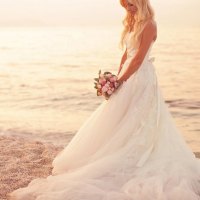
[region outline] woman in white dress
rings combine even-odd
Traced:
[[[81,127],[68,145],[53,161],[53,170],[51,175],[46,178],[38,178],[31,181],[27,187],[18,189],[9,194],[9,199],[16,200],[200,200],[200,163],[182,137],[174,122],[170,112],[162,96],[157,80],[155,69],[149,56],[152,46],[157,36],[156,25],[153,11],[148,0],[121,0],[121,5],[127,10],[127,15],[124,21],[125,28],[122,36],[122,40],[126,45],[126,50],[122,58],[118,74],[118,80],[121,84],[108,100],[104,100],[101,105],[97,108]]]

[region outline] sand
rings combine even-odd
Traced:
[[[60,146],[55,146],[51,144],[47,143],[43,143],[39,141],[33,141],[26,139],[18,137],[4,136],[0,136],[0,200],[6,200],[6,194],[18,188],[27,186],[29,182],[33,179],[40,177],[46,177],[51,174],[52,166],[52,161],[57,154],[64,148]],[[200,159],[200,152],[194,154]]]
[[[32,179],[40,177],[46,177],[51,174],[52,166],[51,164],[53,159],[62,148],[63,147],[56,147],[51,144],[47,144],[37,141],[33,141],[21,138],[16,137],[12,137],[0,136],[0,200],[6,199],[6,194],[18,188],[26,186]]]

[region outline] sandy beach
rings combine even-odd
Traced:
[[[51,164],[53,159],[62,148],[63,147],[56,147],[50,144],[45,144],[41,142],[37,141],[33,141],[25,139],[18,137],[12,137],[0,136],[0,200],[4,200],[8,198],[6,198],[6,194],[18,188],[26,186],[32,179],[40,177],[45,177],[51,174],[52,167]]]
[[[6,198],[6,194],[16,189],[21,187],[25,187],[32,179],[40,177],[46,177],[51,174],[52,166],[52,161],[57,154],[64,148],[60,146],[55,146],[49,143],[43,143],[39,141],[34,141],[19,137],[4,136],[0,136],[0,200],[4,200],[8,198]],[[195,155],[200,159],[200,152],[196,152]]]

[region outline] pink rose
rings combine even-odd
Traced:
[[[110,80],[110,82],[114,82],[115,81],[114,77],[112,77],[108,80]]]
[[[110,85],[109,83],[106,83],[105,86],[106,87],[108,88]]]
[[[100,84],[104,85],[106,83],[106,79],[102,78],[100,78],[99,81]]]
[[[107,92],[108,90],[109,89],[105,86],[102,87],[102,92]]]
[[[113,92],[112,90],[108,90],[107,92],[110,96]]]
[[[112,77],[114,81],[117,81],[117,78],[118,77],[114,76]]]
[[[110,83],[110,87],[113,88],[114,87],[114,83]]]

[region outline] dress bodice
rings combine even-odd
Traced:
[[[133,33],[134,32],[130,32],[124,37],[126,37],[125,40],[125,42],[127,50],[127,59],[132,58],[134,56],[137,49],[131,41],[131,37]],[[145,57],[144,60],[149,60],[149,56],[151,49],[152,46],[154,42],[152,40],[152,42],[148,50],[148,52],[147,52]]]
[[[130,32],[124,37],[126,37],[125,39],[125,43],[127,50],[127,58],[123,65],[122,70],[121,69],[120,74],[123,74],[126,69],[129,65],[129,64],[135,55],[135,54],[137,51],[137,49],[131,40],[131,36],[133,33],[134,32]],[[148,62],[152,63],[155,59],[155,57],[150,57],[151,48],[154,42],[153,40],[148,50],[142,63],[143,63],[142,66],[140,68],[140,72],[143,68],[145,72],[145,67],[149,65],[143,65],[145,63],[150,63]]]

